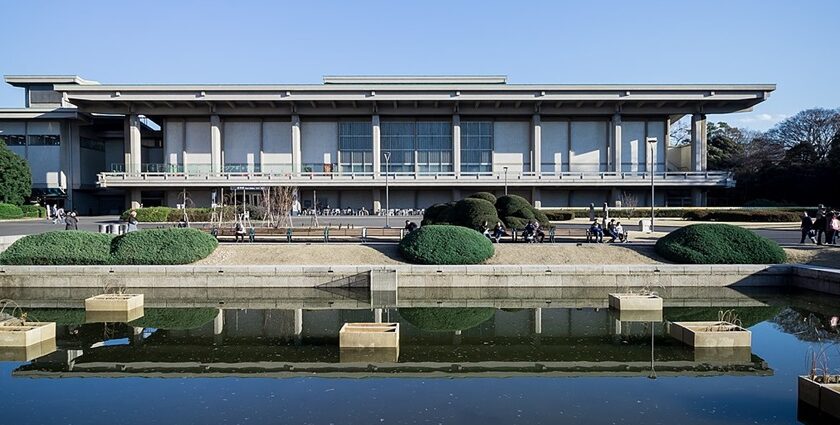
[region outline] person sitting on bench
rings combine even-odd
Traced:
[[[409,221],[411,220],[406,220],[405,223],[405,228],[406,234],[410,233],[417,229],[418,227],[416,223]]]
[[[615,228],[616,226],[614,218],[608,223],[605,234],[610,237],[609,243],[614,243],[619,237],[618,233],[617,233]]]
[[[504,225],[500,222],[502,221],[498,221],[494,227],[493,231],[491,235],[491,241],[492,239],[495,243],[499,243],[501,238],[506,235],[506,231]]]
[[[596,219],[592,224],[589,229],[589,234],[587,238],[587,242],[603,243],[603,231],[600,225]]]
[[[624,230],[622,224],[621,226],[621,222],[617,222],[615,226],[615,231],[618,236],[619,241],[625,244],[628,240],[628,233]]]
[[[489,239],[492,239],[490,234],[488,222],[485,220],[480,226],[478,230],[482,234]]]
[[[237,221],[235,225],[235,242],[239,242],[240,240],[245,243],[245,238],[246,232],[245,228],[241,221]]]
[[[545,238],[545,232],[541,229],[539,221],[534,220],[536,221],[533,221],[535,236],[535,241],[540,243],[544,243],[543,242]]]

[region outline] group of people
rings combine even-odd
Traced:
[[[600,223],[596,218],[592,223],[588,230],[587,241],[590,242],[603,243],[604,236],[611,238],[608,242],[613,243],[617,241],[622,242],[627,242],[628,236],[621,223],[616,221],[615,219],[611,219],[607,224],[606,218],[603,218],[604,224]]]
[[[810,241],[818,245],[836,245],[837,240],[840,235],[840,212],[826,208],[824,204],[819,204],[817,210],[815,218],[811,218],[807,211],[803,212],[800,225],[801,233],[801,238],[800,243],[804,243],[807,237]]]
[[[54,224],[65,224],[65,230],[78,230],[78,218],[77,213],[74,209],[68,213],[64,208],[56,204],[46,206],[47,219],[51,221]]]

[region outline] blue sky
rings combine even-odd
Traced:
[[[667,1],[530,2],[464,1],[228,1],[34,1],[2,2],[3,34],[0,43],[0,74],[75,74],[106,83],[318,83],[323,74],[507,74],[511,83],[777,83],[778,90],[752,113],[718,117],[737,125],[763,130],[784,117],[814,106],[833,108],[840,106],[839,2],[755,0]],[[1,84],[0,107],[22,107],[23,91]]]

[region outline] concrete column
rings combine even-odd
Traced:
[[[541,208],[541,189],[538,187],[533,187],[532,190],[532,203],[534,207],[538,209]]]
[[[692,188],[691,191],[692,206],[699,207],[706,206],[706,197],[703,189],[699,188]]]
[[[377,308],[375,309],[374,310],[374,322],[377,323],[383,323],[383,309],[381,308]]]
[[[300,173],[302,169],[301,140],[301,124],[299,115],[296,114],[291,117],[291,124],[292,160],[292,169],[293,173]]]
[[[129,197],[129,205],[131,209],[136,209],[141,207],[141,189],[131,189],[128,193]]]
[[[373,202],[371,214],[378,214],[382,207],[381,204],[381,193],[380,189],[376,188],[378,189],[372,189],[372,196]]]
[[[533,314],[534,312],[534,333],[537,334],[541,334],[542,332],[542,308],[535,308]]]
[[[669,115],[665,120],[664,138],[658,143],[657,148],[662,149],[661,152],[663,152],[663,168],[658,171],[667,172],[668,170],[668,160],[667,155],[668,151],[668,147],[670,143],[671,119]]]
[[[295,336],[300,336],[302,333],[303,322],[302,309],[294,309],[294,332]]]
[[[706,118],[705,114],[693,114],[691,121],[691,171],[706,171],[706,165],[707,133]]]
[[[532,170],[537,176],[541,176],[541,116],[535,113],[532,117],[532,149],[533,155],[532,166]]]
[[[610,144],[612,148],[611,156],[612,164],[612,171],[618,172],[622,171],[621,145],[622,133],[622,125],[621,116],[619,113],[615,113],[612,119],[610,131],[611,135],[610,140]]]
[[[221,133],[221,118],[217,115],[211,115],[210,120],[211,129],[210,133],[211,139],[211,171],[213,174],[222,172],[222,156]]]
[[[452,201],[458,201],[462,199],[461,196],[461,190],[456,188],[453,188],[452,191]]]
[[[141,165],[142,161],[141,154],[141,137],[139,116],[136,114],[132,114],[126,117],[125,132],[126,132],[125,149],[125,168],[127,173],[137,173],[141,172]]]
[[[381,135],[380,118],[378,114],[372,116],[372,143],[373,169],[374,177],[377,178],[381,176],[381,161],[382,157],[381,152]]]
[[[452,156],[453,160],[453,169],[455,176],[460,176],[461,172],[461,122],[459,114],[454,114],[452,118],[452,123],[453,127],[452,132],[453,152]]]
[[[213,324],[213,335],[221,335],[224,329],[224,310],[219,307],[217,315],[214,319]]]

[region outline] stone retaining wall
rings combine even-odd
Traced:
[[[0,266],[0,288],[102,288],[106,286],[121,286],[132,288],[312,288],[324,285],[340,285],[361,275],[367,276],[373,270],[396,270],[400,288],[543,287],[659,287],[781,286],[792,284],[792,269],[799,266],[783,265],[586,265],[518,266],[511,265],[429,266],[408,265],[380,266],[184,266]]]

